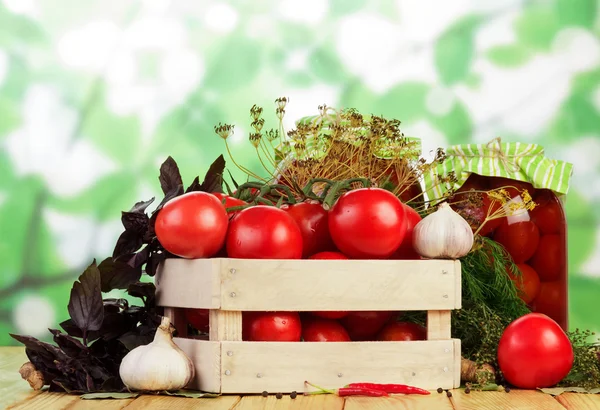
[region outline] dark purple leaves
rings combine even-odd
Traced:
[[[160,171],[159,179],[163,193],[166,194],[172,191],[179,186],[183,186],[182,178],[177,164],[173,158],[169,156],[161,166]]]
[[[101,262],[97,269],[100,271],[101,283],[101,292],[108,292],[114,289],[126,289],[132,283],[136,282],[140,279],[142,272],[141,265],[136,268],[129,265],[128,263],[110,258],[108,258]]]
[[[104,317],[104,310],[101,289],[101,276],[95,260],[84,272],[73,285],[68,306],[68,310],[71,317],[75,323],[82,331],[85,337],[86,333],[90,331],[95,331],[101,328]]]

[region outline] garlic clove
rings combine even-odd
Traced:
[[[474,242],[474,236],[471,228],[466,220],[457,213],[445,202],[439,205],[437,210],[424,218],[415,226],[413,233],[413,246],[416,252],[423,257],[433,259],[457,259],[466,255],[470,252]]]
[[[129,390],[154,391],[172,391],[184,388],[194,377],[195,371],[192,361],[185,354],[173,341],[172,334],[172,329],[169,318],[163,317],[160,325],[157,329],[154,339],[150,344],[138,347],[130,351],[122,360],[119,371],[122,381]]]

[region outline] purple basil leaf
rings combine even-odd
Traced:
[[[144,214],[148,206],[154,202],[155,198],[153,196],[150,200],[146,201],[141,201],[136,203],[129,212],[132,213],[139,213]]]
[[[70,357],[73,358],[79,357],[78,356],[83,353],[87,353],[88,348],[78,340],[73,337],[66,334],[62,333],[58,330],[54,329],[49,329],[54,336],[54,342],[60,347],[62,351]]]
[[[121,220],[123,225],[127,231],[133,231],[143,235],[148,228],[149,219],[148,215],[144,213],[132,212],[122,212]]]
[[[101,262],[98,268],[101,278],[101,292],[108,292],[114,289],[126,289],[130,284],[138,281],[142,274],[141,267],[137,268],[131,267],[128,263],[114,259],[109,257]]]
[[[147,261],[150,253],[150,249],[146,246],[141,250],[130,257],[127,263],[131,266],[137,268],[141,268]]]
[[[150,276],[154,276],[161,262],[163,262],[167,257],[172,257],[174,256],[164,250],[156,238],[153,242],[148,245],[149,250],[149,254],[146,265],[145,270],[146,274]]]
[[[82,331],[84,335],[89,332],[98,330],[101,328],[104,317],[104,309],[102,300],[101,285],[101,276],[95,260],[91,265],[90,265],[73,285],[68,306],[68,310],[71,317],[75,323]]]
[[[132,254],[138,251],[143,244],[143,236],[138,232],[133,231],[125,230],[120,236],[117,241],[116,245],[113,252],[113,258],[118,259],[126,255]]]
[[[125,334],[121,336],[118,340],[130,351],[137,347],[148,344],[153,341],[154,335],[151,333],[139,334],[136,330]]]
[[[186,193],[196,191],[201,191],[201,185],[199,181],[199,177],[197,175],[190,185],[185,191]]]
[[[222,193],[223,191],[222,187],[223,183],[223,175],[225,167],[225,161],[223,155],[220,155],[211,165],[205,176],[204,180],[199,190],[206,192],[217,192]]]
[[[183,186],[182,178],[177,164],[173,158],[169,156],[161,166],[159,179],[163,193],[166,194],[179,186]]]
[[[127,291],[130,296],[142,298],[150,299],[154,298],[156,289],[154,283],[144,282],[137,282],[130,285],[127,289]]]
[[[121,310],[125,310],[129,307],[129,303],[127,299],[121,298],[103,298],[103,303],[105,311],[105,314],[109,312],[119,313]],[[112,308],[117,308],[115,309]]]
[[[13,338],[23,344],[24,344],[28,352],[29,351],[34,352],[41,356],[44,360],[48,360],[52,361],[57,360],[63,361],[67,359],[67,357],[60,349],[55,346],[45,342],[40,341],[30,336],[24,336],[20,335],[8,334]]]

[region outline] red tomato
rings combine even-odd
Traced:
[[[352,258],[375,259],[387,258],[401,245],[406,233],[405,211],[400,200],[390,192],[379,188],[362,188],[344,193],[330,210],[329,221],[329,228],[333,241],[340,251]]]
[[[535,252],[539,242],[539,232],[537,227],[532,221],[522,221],[509,224],[504,218],[503,222],[494,234],[494,240],[503,245],[511,256],[516,264],[523,263],[532,257]]]
[[[538,227],[541,234],[557,234],[565,232],[565,215],[560,201],[552,191],[548,190],[540,190],[534,200],[537,205],[530,213],[531,219]]]
[[[394,322],[387,325],[380,331],[377,337],[377,341],[405,341],[426,340],[427,334],[426,328],[420,325],[410,322]]]
[[[530,195],[533,194],[534,190],[533,186],[529,183],[522,181],[512,180],[507,178],[499,177],[492,177],[490,183],[490,189],[497,189],[502,188],[507,191],[511,198],[522,195],[521,194],[524,190],[528,191]]]
[[[402,205],[405,211],[406,219],[406,233],[401,245],[390,257],[390,259],[400,259],[404,260],[411,259],[421,259],[420,255],[413,249],[413,232],[414,228],[422,219],[418,212],[411,207],[403,203]]]
[[[326,260],[347,260],[348,258],[343,254],[339,252],[327,251],[323,252],[321,252],[313,255],[308,258],[309,259]]]
[[[302,328],[302,339],[306,342],[348,342],[351,340],[345,328],[336,320],[315,318],[304,322]]]
[[[497,201],[492,201],[486,194],[483,199],[483,216],[481,222],[483,224],[486,217],[494,215],[501,208],[501,204]],[[482,236],[487,236],[493,233],[503,222],[506,218],[498,218],[487,221],[478,233]]]
[[[226,243],[227,253],[230,258],[266,259],[300,259],[302,255],[302,236],[300,230],[294,221],[285,211],[271,206],[249,207],[241,211],[231,220]]]
[[[244,312],[243,317],[243,339],[249,341],[270,341],[289,342],[300,341],[302,329],[299,313],[295,312]]]
[[[329,319],[340,319],[348,315],[349,312],[335,311],[314,311],[316,312],[311,312],[312,315],[322,318]]]
[[[498,348],[498,360],[499,366],[506,380],[513,386],[524,389],[544,388],[553,386],[566,377],[572,367],[574,358],[572,346],[567,336],[557,323],[545,315],[536,313],[530,313],[515,320],[506,328],[500,340]]]
[[[542,281],[549,282],[559,280],[566,269],[566,248],[561,236],[556,234],[550,234],[541,236],[537,249],[530,261],[530,265],[537,271]]]
[[[526,304],[530,304],[538,294],[540,289],[540,279],[534,269],[530,266],[526,264],[518,264],[517,267],[521,273],[520,277],[515,277],[509,269],[506,270],[511,279],[515,284],[519,292],[520,297]]]
[[[482,176],[474,173],[472,173],[467,179],[463,185],[456,191],[458,193],[467,192],[471,190],[480,191],[487,191],[489,187],[489,177]]]
[[[235,207],[245,205],[247,205],[247,202],[243,201],[243,200],[232,197],[222,193],[217,193],[215,192],[211,194],[218,198],[221,204],[224,198],[225,200],[224,208],[228,208]],[[236,211],[228,211],[227,213],[229,214],[236,213]]]
[[[225,210],[217,198],[209,193],[201,192],[190,192],[168,201],[158,213],[155,225],[155,229],[158,240],[165,249],[175,255],[185,258],[207,258],[213,256],[220,250],[224,243],[229,221]]]
[[[316,253],[335,249],[329,232],[328,221],[328,213],[320,203],[303,202],[294,205],[286,206],[281,208],[289,214],[294,220],[300,229],[302,235],[303,245],[302,257],[305,258]]]
[[[347,313],[349,314],[341,320],[341,322],[348,332],[352,340],[356,341],[373,340],[377,334],[392,317],[395,312],[383,311],[355,311]]]
[[[190,324],[196,329],[201,332],[208,333],[209,331],[209,309],[185,309],[184,312],[186,320]]]
[[[561,327],[566,328],[567,316],[567,289],[564,281],[557,281],[555,282],[541,282],[539,294],[534,300],[532,304],[532,310],[535,312],[544,314],[548,316],[559,323]]]

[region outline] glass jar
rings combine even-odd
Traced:
[[[456,203],[455,208],[471,225],[474,230],[485,236],[490,237],[504,246],[522,272],[522,281],[518,285],[522,291],[521,296],[533,312],[544,313],[554,320],[566,331],[568,330],[568,275],[567,252],[567,226],[563,203],[555,193],[548,189],[534,189],[530,183],[498,177],[489,177],[472,174],[457,192],[452,201]],[[462,200],[470,190],[485,191],[502,188],[512,197],[509,203],[522,201],[521,192],[526,189],[536,204],[532,211],[520,210],[514,214],[490,221],[479,228],[489,211],[490,201],[484,194],[482,201],[475,208],[466,206]]]

